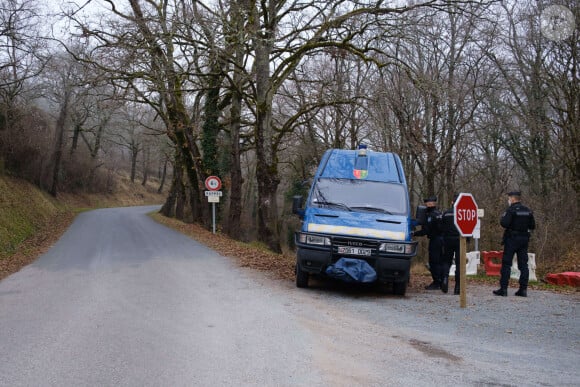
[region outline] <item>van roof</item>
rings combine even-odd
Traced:
[[[388,152],[378,152],[366,150],[366,156],[368,159],[368,167],[366,177],[360,179],[373,181],[390,182],[405,183],[405,178],[402,169],[400,158],[396,154]],[[355,167],[355,162],[358,157],[366,157],[361,155],[359,150],[352,150],[332,149],[327,151],[322,160],[319,173],[319,177],[328,178],[336,178],[353,179],[357,178],[354,173]]]

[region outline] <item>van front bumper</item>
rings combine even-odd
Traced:
[[[411,252],[407,254],[395,254],[379,251],[379,246],[384,243],[389,243],[393,241],[374,240],[359,238],[323,235],[330,240],[330,244],[322,246],[315,246],[300,242],[296,237],[297,253],[297,269],[313,274],[324,274],[328,266],[333,264],[339,259],[343,257],[364,260],[377,272],[377,281],[382,282],[401,282],[408,281],[409,277],[412,259],[416,254],[416,248],[417,242],[413,241],[396,243],[400,244],[411,245],[405,250]],[[370,255],[365,255],[347,254],[340,252],[339,247],[347,245],[362,246],[363,249],[370,249]]]

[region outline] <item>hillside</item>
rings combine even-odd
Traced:
[[[0,175],[0,279],[5,277],[17,271],[25,265],[30,263],[54,244],[74,219],[75,214],[87,208],[93,208],[134,205],[157,204],[163,203],[165,198],[164,194],[156,194],[157,186],[153,183],[144,187],[138,183],[131,183],[127,177],[119,175],[116,186],[116,192],[111,194],[60,194],[57,200],[28,182],[5,175]]]

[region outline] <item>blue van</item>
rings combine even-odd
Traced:
[[[311,274],[328,276],[351,282],[365,282],[392,283],[394,294],[404,295],[409,281],[411,262],[417,251],[417,242],[411,240],[413,225],[411,215],[408,189],[400,158],[397,154],[372,151],[363,146],[356,150],[329,149],[325,152],[318,167],[304,209],[302,196],[294,197],[292,209],[302,220],[301,230],[295,233],[295,242],[297,247],[296,266],[296,286],[306,289]]]

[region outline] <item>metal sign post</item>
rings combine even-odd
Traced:
[[[212,205],[212,231],[214,235],[216,232],[216,225],[215,208],[215,202],[213,202]],[[219,200],[219,197],[218,198]]]
[[[484,209],[478,208],[477,213],[478,221],[473,231],[473,236],[475,245],[474,248],[475,251],[479,252],[479,241],[481,234],[481,223],[482,219],[484,216]]]
[[[220,203],[220,198],[223,194],[222,191],[205,191],[205,195],[208,199],[208,203],[212,203],[212,226],[213,232],[215,235],[216,229],[216,203]]]

